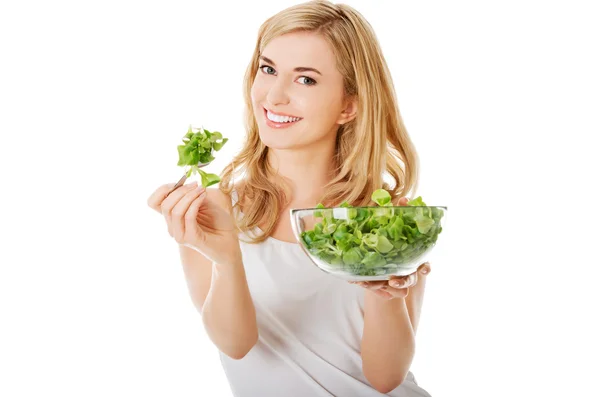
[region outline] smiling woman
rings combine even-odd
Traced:
[[[309,150],[317,145],[321,146],[322,140],[326,140],[335,145],[336,133],[339,125],[349,121],[352,116],[352,108],[348,109],[348,113],[341,115],[343,108],[353,104],[350,98],[344,98],[344,84],[343,77],[337,69],[336,57],[328,41],[320,35],[313,32],[295,32],[276,37],[270,41],[259,57],[260,62],[251,92],[254,114],[266,116],[258,118],[260,138],[265,145],[274,149],[302,148],[302,150]],[[285,135],[278,132],[283,128],[287,128]]]
[[[418,156],[404,127],[397,105],[391,77],[374,32],[361,14],[350,6],[322,1],[314,1],[290,7],[268,19],[259,30],[255,51],[246,72],[245,88],[247,136],[244,147],[222,174],[221,192],[232,199],[237,224],[243,238],[241,245],[249,288],[255,306],[260,338],[243,359],[238,361],[222,354],[223,365],[236,395],[291,395],[375,396],[382,392],[394,396],[428,396],[409,370],[414,352],[414,335],[418,324],[428,264],[398,284],[351,286],[318,272],[295,244],[288,214],[290,208],[310,208],[317,204],[336,205],[344,201],[357,205],[368,205],[372,192],[380,188],[388,189],[396,203],[418,184]],[[386,172],[396,183],[389,187],[382,178]],[[241,181],[234,183],[235,175],[246,173]]]
[[[354,285],[316,269],[297,243],[288,216],[291,208],[314,208],[318,202],[330,207],[346,202],[354,206],[369,206],[372,193],[381,188],[395,204],[407,203],[406,193],[416,188],[418,177],[418,157],[400,116],[389,71],[373,30],[363,16],[350,6],[322,1],[310,1],[281,11],[262,24],[245,77],[246,138],[241,151],[223,171],[218,189],[199,190],[181,187],[162,203],[151,197],[151,206],[164,214],[173,233],[181,237],[181,257],[192,298],[202,316],[207,335],[219,349],[222,364],[235,396],[377,396],[387,392],[389,396],[418,397],[429,396],[417,383],[410,369],[415,350],[415,337],[429,265],[404,278],[385,285]],[[386,174],[394,181],[392,187],[383,181]],[[152,197],[161,198],[161,189]]]

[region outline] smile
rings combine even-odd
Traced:
[[[296,117],[278,115],[271,112],[263,108],[263,112],[265,117],[266,124],[272,128],[286,128],[297,123],[302,120],[302,118]]]

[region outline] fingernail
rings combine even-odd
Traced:
[[[199,185],[196,190],[201,193],[205,190],[205,187],[201,185]]]
[[[391,282],[392,286],[396,287],[400,287],[400,283],[398,282],[392,282],[392,284]]]

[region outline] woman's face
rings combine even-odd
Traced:
[[[262,142],[270,148],[281,149],[299,148],[321,144],[335,139],[339,125],[348,121],[350,116],[345,113],[343,78],[337,69],[335,57],[327,41],[320,36],[310,32],[298,32],[276,37],[266,46],[259,60],[259,68],[251,90],[252,104]],[[281,116],[272,117],[270,112],[281,115],[291,116],[294,118],[285,118]]]

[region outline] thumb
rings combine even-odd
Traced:
[[[408,197],[401,197],[401,198],[397,200],[397,206],[406,206],[410,200]]]
[[[421,274],[426,275],[430,273],[431,271],[431,267],[429,263],[430,262],[426,262],[420,266],[419,271]]]

